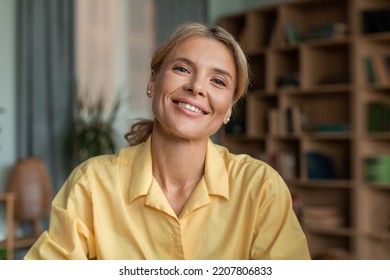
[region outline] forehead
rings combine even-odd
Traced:
[[[228,48],[225,44],[213,38],[206,37],[200,36],[193,36],[184,40],[177,44],[175,48],[173,48],[166,58],[168,62],[177,57],[181,57],[182,56],[191,60],[196,63],[201,62],[209,65],[215,67],[222,68],[229,71],[232,75],[235,74],[236,65],[235,60],[232,54]]]

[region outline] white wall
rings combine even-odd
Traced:
[[[1,0],[0,3],[0,85],[0,107],[4,109],[0,115],[0,192],[4,191],[10,168],[12,167],[16,160],[16,74],[16,0]]]
[[[0,114],[0,192],[4,191],[6,187],[5,185],[8,178],[9,172],[16,160],[16,85],[16,0],[1,0],[0,3],[0,87],[0,108],[3,108]],[[6,234],[4,203],[0,203],[0,240],[4,239]]]

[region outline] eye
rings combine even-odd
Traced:
[[[190,72],[186,67],[182,66],[176,66],[172,68],[174,69],[173,70],[184,73],[188,73],[189,74]]]
[[[222,81],[224,80],[217,78],[215,78],[211,80],[213,83],[219,86],[226,87],[226,85],[225,81]]]

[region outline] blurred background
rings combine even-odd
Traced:
[[[116,152],[127,144],[123,136],[137,118],[151,118],[150,104],[146,96],[146,86],[150,75],[149,64],[154,50],[182,23],[192,21],[221,25],[241,39],[248,53],[254,75],[251,91],[243,103],[239,103],[232,120],[215,139],[237,153],[246,153],[266,161],[280,171],[292,191],[295,210],[306,232],[314,259],[390,259],[390,177],[389,123],[385,129],[365,128],[366,119],[371,118],[367,108],[382,110],[375,118],[390,120],[389,77],[378,86],[375,81],[366,81],[366,69],[361,62],[372,53],[379,53],[390,57],[390,27],[374,24],[373,30],[365,27],[366,11],[389,12],[390,2],[385,0],[112,0],[0,0],[0,258],[22,258],[36,237],[16,241],[27,233],[40,232],[47,227],[48,202],[58,191],[73,168],[82,161],[94,155]],[[19,193],[22,184],[29,185],[30,191],[15,198],[9,195],[10,190]],[[375,178],[369,181],[365,174],[371,171]],[[16,239],[9,241],[10,232],[16,232]],[[26,159],[39,159],[38,163],[22,161]]]

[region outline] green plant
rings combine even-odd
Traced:
[[[117,101],[114,107],[110,112],[105,112],[102,98],[95,104],[84,104],[78,96],[76,99],[76,104],[74,113],[73,128],[71,134],[72,164],[74,166],[91,157],[104,154],[110,154],[115,152],[116,146],[114,126],[114,122],[119,108],[119,101]]]

